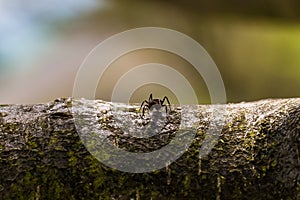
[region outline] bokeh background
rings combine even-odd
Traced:
[[[268,0],[264,1],[254,0],[250,1],[228,0],[193,1],[189,0],[155,0],[151,1],[135,0],[45,0],[41,1],[33,0],[0,0],[0,103],[34,103],[47,102],[59,97],[67,97],[72,96],[73,85],[76,73],[84,59],[93,48],[102,41],[114,34],[133,28],[151,26],[170,28],[181,32],[191,37],[200,43],[212,57],[219,69],[223,78],[229,102],[251,101],[266,98],[300,97],[300,4],[298,0]],[[106,100],[110,100],[111,92],[116,80],[129,69],[135,65],[150,62],[157,62],[167,64],[183,73],[195,89],[199,98],[199,103],[209,103],[210,99],[204,82],[201,77],[194,76],[193,69],[184,59],[170,53],[149,49],[151,50],[133,52],[115,61],[99,82],[96,97]],[[166,88],[154,84],[140,87],[134,94],[131,101],[138,102],[148,97],[151,92],[158,97],[168,95],[172,101],[177,102],[173,93]]]

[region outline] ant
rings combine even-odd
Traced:
[[[169,100],[167,96],[164,97],[163,100],[159,99],[153,99],[152,94],[152,92],[149,97],[148,101],[146,100],[143,101],[140,107],[140,111],[142,108],[142,117],[144,117],[145,111],[146,109],[151,110],[152,110],[153,106],[158,110],[159,109],[162,107],[166,107],[165,108],[167,114],[168,110],[167,105],[169,106],[169,110],[170,112],[171,108]],[[168,104],[166,105],[164,103],[166,100]]]

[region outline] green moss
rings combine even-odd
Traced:
[[[28,146],[32,149],[34,149],[38,147],[38,144],[34,141],[30,140],[32,141],[29,141],[27,142]]]
[[[184,178],[183,182],[185,194],[183,195],[187,196],[189,194],[186,192],[189,192],[190,184],[191,184],[191,180],[190,176],[186,175]]]
[[[54,136],[53,135],[50,139],[49,146],[56,146],[58,141],[58,138]]]
[[[277,160],[273,160],[271,164],[272,167],[275,167],[277,164]]]
[[[75,156],[73,151],[69,151],[68,153],[69,157],[70,157],[68,161],[69,161],[69,166],[72,167],[76,165],[77,163],[77,158]]]
[[[3,124],[4,126],[4,130],[6,130],[10,132],[13,132],[17,130],[18,126],[18,124],[16,123],[6,123],[8,124]]]

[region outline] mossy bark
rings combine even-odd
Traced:
[[[265,100],[256,102],[226,105],[226,121],[216,144],[207,156],[199,159],[199,151],[209,123],[209,106],[197,106],[199,122],[196,135],[192,143],[180,158],[165,168],[146,173],[129,173],[112,169],[101,163],[92,155],[87,150],[76,130],[73,116],[71,111],[72,103],[71,99],[59,99],[47,104],[31,105],[0,105],[0,199],[132,199],[269,199],[300,199],[300,99]],[[98,107],[95,123],[102,129],[111,130],[110,140],[116,145],[131,151],[152,151],[155,145],[163,140],[125,137],[122,131],[113,126],[114,120],[114,115],[107,115],[108,111]],[[169,122],[174,129],[178,129],[178,117],[179,109],[173,109],[174,121]],[[171,138],[163,139],[164,144],[172,139],[173,129],[164,133]],[[128,113],[138,118],[137,109],[129,110],[139,106],[134,106],[129,109]],[[108,102],[96,101],[97,104],[106,105]]]

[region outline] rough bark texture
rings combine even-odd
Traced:
[[[226,121],[221,134],[216,144],[210,153],[205,158],[199,159],[199,151],[210,121],[210,114],[209,110],[212,106],[200,105],[196,107],[198,114],[197,133],[192,143],[180,158],[165,168],[147,173],[128,173],[109,168],[100,162],[88,152],[75,128],[73,116],[71,111],[72,103],[71,99],[58,99],[48,104],[30,105],[0,105],[0,199],[131,199],[278,199],[300,199],[300,160],[299,156],[300,146],[300,99],[265,100],[256,102],[226,105]],[[179,126],[180,120],[180,109],[174,106],[167,123],[162,133],[147,139],[127,136],[115,123],[112,108],[114,104],[108,102],[80,100],[83,105],[91,105],[95,112],[77,109],[77,113],[93,116],[94,121],[90,123],[110,134],[106,135],[114,145],[132,152],[143,152],[155,150],[168,143]],[[137,105],[130,105],[128,110],[123,110],[123,115],[141,120]]]

